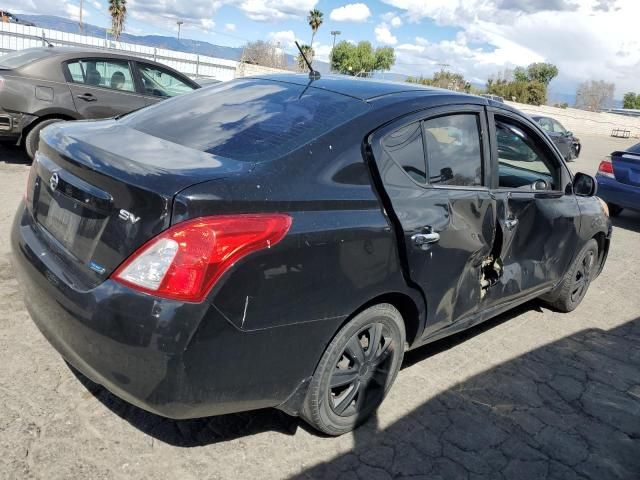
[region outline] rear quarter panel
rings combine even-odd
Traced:
[[[281,212],[291,214],[293,221],[289,233],[279,244],[243,259],[225,275],[211,293],[210,299],[216,308],[239,329],[247,331],[318,321],[331,322],[338,326],[361,306],[377,296],[387,293],[407,291],[398,257],[395,235],[373,189],[362,153],[363,130],[345,128],[314,141],[285,158],[257,165],[251,174],[217,180],[194,186],[182,192],[175,201],[172,223],[200,216],[232,213]]]

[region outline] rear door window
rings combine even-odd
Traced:
[[[464,114],[447,115],[427,120],[424,123],[424,129],[428,171],[430,184],[436,185],[459,186],[481,186],[483,182],[483,162],[480,139],[480,126],[478,114]]]
[[[427,178],[421,123],[417,122],[401,128],[385,136],[382,143],[384,153],[388,155],[415,181],[422,184],[426,183]]]
[[[115,59],[79,59],[67,63],[67,67],[70,78],[72,82],[93,86],[107,88],[129,92],[135,92],[135,86],[129,62]]]
[[[124,124],[141,132],[182,145],[220,156],[238,160],[260,162],[280,157],[302,146],[368,110],[368,104],[354,98],[308,86],[269,80],[246,79],[228,82],[195,91],[188,95],[164,101],[126,116],[120,120]],[[317,156],[319,162],[323,157]]]

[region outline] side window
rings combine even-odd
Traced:
[[[192,91],[195,88],[186,83],[174,75],[165,70],[148,65],[139,63],[138,66],[142,80],[145,94],[163,97],[172,97]]]
[[[382,144],[384,151],[415,181],[422,184],[426,183],[426,169],[421,127],[420,122],[416,122],[393,132],[384,137]]]
[[[559,175],[559,167],[551,155],[546,152],[534,135],[527,132],[516,124],[508,120],[496,119],[496,129],[498,156],[499,188],[542,190],[553,190],[557,188]]]
[[[556,120],[552,120],[553,126],[553,131],[559,133],[564,134],[566,133],[566,129],[558,122]]]
[[[553,127],[551,121],[547,118],[539,118],[538,123],[544,131],[551,132],[553,131]]]
[[[135,88],[129,62],[125,61],[106,59],[81,59],[67,63],[67,67],[73,82],[94,86],[101,87],[130,92],[134,92]]]
[[[424,122],[429,183],[436,185],[467,186],[482,186],[482,157],[480,140],[479,119],[476,114],[454,114],[428,120]]]

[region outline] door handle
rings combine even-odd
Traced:
[[[427,233],[418,233],[411,236],[411,240],[413,241],[415,245],[419,247],[423,250],[427,250],[430,244],[438,242],[440,239],[440,234],[436,232],[431,232]]]
[[[83,94],[77,95],[77,98],[84,100],[88,102],[96,101],[98,99],[95,97],[90,93],[85,93]]]
[[[517,218],[509,218],[505,220],[505,226],[508,230],[512,230],[517,226],[519,222]]]

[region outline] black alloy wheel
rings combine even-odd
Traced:
[[[369,409],[380,402],[385,393],[386,381],[390,373],[394,354],[393,339],[388,327],[381,323],[374,323],[368,325],[349,339],[331,375],[328,392],[331,409],[338,415],[347,417]]]
[[[340,435],[352,430],[367,419],[382,402],[394,381],[400,368],[404,354],[405,340],[405,326],[401,315],[395,307],[389,304],[380,304],[368,308],[357,315],[340,329],[325,351],[312,378],[301,413],[302,417],[315,428],[328,435]]]

